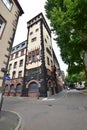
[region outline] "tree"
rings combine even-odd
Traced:
[[[82,71],[84,68],[85,72],[87,78],[87,71],[84,62],[84,54],[87,53],[87,0],[47,0],[45,5],[46,15],[51,22],[52,30],[53,31],[55,31],[56,37],[55,39],[59,47],[60,47],[61,55],[62,58],[65,63],[68,64],[68,71],[71,75],[74,71],[76,73],[77,70],[78,72]]]
[[[66,76],[65,81],[69,83],[75,83],[83,81],[87,80],[86,79],[84,72],[81,71],[80,73],[76,73]]]

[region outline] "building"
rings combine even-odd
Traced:
[[[26,52],[27,41],[25,41],[12,48],[11,55],[10,54],[9,68],[8,67],[9,71],[11,80],[10,81],[10,85],[8,88],[8,84],[5,89],[6,94],[4,95],[8,95],[9,94],[13,96],[14,95],[21,95],[22,93],[24,77],[25,66]]]
[[[29,21],[27,23],[28,32],[27,37],[27,41],[25,41],[25,50],[24,57],[21,57],[21,55],[18,55],[18,51],[20,53],[22,48],[21,47],[23,43],[20,44],[16,46],[12,49],[11,56],[13,57],[13,53],[15,58],[13,58],[13,61],[11,57],[9,64],[10,68],[10,72],[11,82],[8,87],[9,87],[9,95],[16,95],[18,88],[17,90],[17,86],[21,86],[22,90],[23,91],[19,92],[19,95],[28,96],[38,96],[38,94],[43,97],[47,96],[48,92],[52,95],[62,90],[62,82],[60,86],[59,81],[60,71],[60,67],[54,52],[52,47],[51,32],[49,27],[42,13],[40,13]],[[17,67],[17,63],[18,65],[22,59],[24,64],[23,63],[21,70],[19,68],[21,67]],[[20,71],[21,71],[21,84],[18,76]],[[19,50],[16,49],[19,47]],[[17,53],[17,57],[15,57],[16,55]],[[16,68],[13,67],[16,66]],[[11,68],[12,65],[12,70]],[[23,68],[23,72],[22,70]],[[19,84],[18,82],[19,80]]]
[[[3,85],[3,78],[7,73],[7,68],[9,59],[9,55],[12,47],[15,34],[16,30],[19,17],[20,16],[23,14],[23,11],[17,0],[0,0],[0,47],[1,45],[0,50],[0,87],[4,86]]]

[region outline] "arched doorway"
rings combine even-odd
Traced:
[[[35,82],[31,82],[28,86],[28,96],[33,97],[37,97],[39,92],[39,88],[37,83]]]
[[[10,96],[14,96],[15,94],[15,89],[14,84],[11,84],[10,89]]]
[[[22,84],[18,83],[20,84],[17,84],[16,89],[16,96],[21,96],[22,92],[22,86],[23,88]]]

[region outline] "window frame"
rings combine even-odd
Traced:
[[[15,58],[18,58],[19,54],[19,52],[16,52],[15,54]]]
[[[24,50],[25,49],[21,50],[21,56],[25,55],[24,54]]]
[[[12,0],[2,0],[2,1],[8,10],[11,11],[13,4]]]
[[[1,26],[0,31],[0,40],[2,36],[6,25],[6,21],[0,14],[0,18],[3,23]]]
[[[31,42],[35,42],[37,39],[37,37],[35,37],[31,39]]]
[[[16,71],[13,71],[12,74],[12,78],[13,80],[16,76]]]
[[[22,77],[22,70],[18,72],[18,77]]]
[[[9,70],[13,69],[12,68],[12,64],[9,64]]]
[[[17,68],[17,62],[18,61],[14,62],[14,69]]]
[[[48,56],[47,59],[47,65],[50,65],[50,60]]]
[[[23,67],[23,64],[24,60],[22,58],[19,62],[19,67]]]

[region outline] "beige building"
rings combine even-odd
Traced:
[[[28,96],[32,96],[36,94],[37,96],[38,89],[39,87],[40,96],[47,96],[48,92],[50,93],[48,94],[54,94],[62,90],[63,89],[63,85],[59,78],[61,75],[60,67],[54,52],[53,49],[52,45],[51,32],[49,27],[42,13],[40,13],[29,21],[27,22],[28,32],[28,37],[27,42],[28,40],[27,52],[27,56],[26,73],[25,78],[27,93]]]
[[[16,30],[19,17],[20,16],[23,14],[23,11],[17,0],[0,0],[0,87],[4,86],[3,85],[3,77],[6,75],[7,71],[8,62],[9,58],[9,54],[11,50],[13,43],[14,38]]]
[[[14,95],[33,96],[38,96],[38,92],[40,96],[47,96],[48,92],[49,92],[50,95],[57,93],[63,89],[63,85],[61,81],[59,81],[61,74],[60,67],[54,52],[52,47],[51,32],[49,27],[42,13],[40,13],[29,21],[27,23],[28,32],[27,36],[27,40],[12,48],[12,50],[9,63],[9,70],[11,81],[9,85],[7,87],[6,85],[5,94],[8,95]],[[21,53],[23,50],[24,54],[22,56]],[[20,66],[20,63],[22,63],[22,66]],[[23,44],[25,46],[22,48]]]

